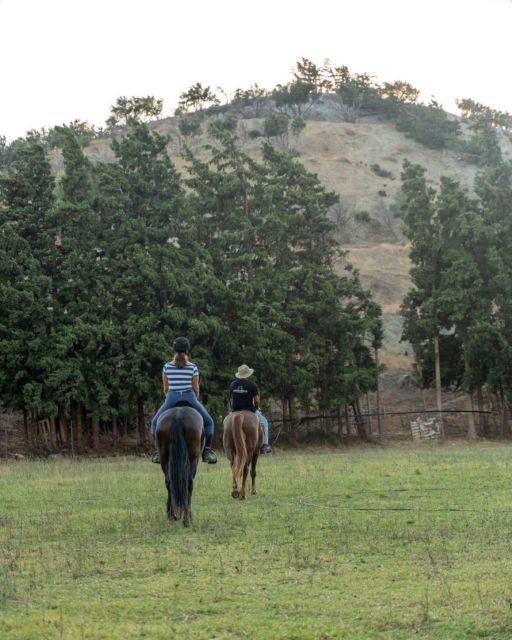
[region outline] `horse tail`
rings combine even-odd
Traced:
[[[242,476],[247,457],[247,447],[243,431],[243,427],[244,417],[242,413],[235,412],[233,415],[233,436],[235,451],[233,466],[234,478],[241,478]]]
[[[169,449],[168,477],[170,481],[170,487],[173,505],[176,515],[181,514],[183,509],[189,505],[190,477],[191,469],[190,465],[188,448],[185,439],[185,420],[181,417],[176,417],[172,426],[170,450]]]

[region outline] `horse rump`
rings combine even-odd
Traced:
[[[169,518],[178,519],[183,518],[184,525],[188,526],[191,515],[191,500],[193,485],[193,481],[197,468],[197,463],[204,445],[203,424],[202,417],[194,408],[187,406],[174,407],[162,414],[157,425],[157,441],[159,449],[162,469],[164,473],[168,493],[167,512]]]

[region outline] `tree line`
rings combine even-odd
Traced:
[[[501,434],[508,434],[509,404],[512,398],[512,163],[503,158],[498,136],[507,122],[507,115],[467,100],[464,106],[473,132],[472,143],[480,168],[471,193],[456,180],[444,176],[437,189],[429,186],[424,168],[407,162],[403,165],[401,207],[405,233],[411,242],[411,277],[413,286],[403,302],[402,311],[405,321],[403,337],[414,345],[418,382],[422,387],[435,386],[437,391],[437,407],[442,421],[441,389],[462,390],[467,394],[467,410],[483,409],[485,395],[492,394],[501,413]],[[469,413],[468,435],[487,435],[487,425],[481,413],[478,426]]]
[[[145,441],[147,418],[162,400],[160,373],[176,335],[186,335],[192,343],[192,356],[201,369],[203,400],[218,423],[226,411],[227,389],[235,369],[244,361],[254,367],[263,397],[280,403],[284,416],[293,418],[298,409],[331,409],[349,404],[360,419],[359,397],[375,387],[378,370],[374,356],[382,337],[380,311],[335,243],[328,212],[338,199],[296,160],[264,142],[260,162],[243,154],[234,135],[221,127],[212,133],[212,143],[198,156],[186,149],[187,171],[180,176],[167,152],[169,139],[150,130],[139,114],[131,113],[123,133],[112,140],[115,162],[91,162],[83,152],[84,140],[73,126],[55,128],[54,133],[63,158],[64,171],[57,179],[52,173],[44,141],[31,135],[10,145],[0,173],[0,395],[3,406],[23,413],[27,439],[32,438],[38,420],[49,419],[55,442],[69,446],[71,424],[74,448],[82,450],[87,436],[97,448],[101,429],[119,434],[135,430],[141,443]],[[361,435],[365,436],[363,420],[358,420]]]
[[[229,94],[220,87],[214,89],[197,82],[181,93],[174,114],[178,121],[178,129],[186,144],[201,133],[205,116],[222,116],[224,128],[235,130],[238,118],[263,118],[263,123],[249,130],[248,135],[255,138],[260,136],[281,144],[286,149],[289,145],[289,137],[297,138],[306,127],[307,119],[323,111],[330,118],[346,122],[357,122],[361,117],[370,116],[392,122],[396,128],[423,145],[435,149],[449,148],[457,152],[465,161],[481,164],[481,140],[488,126],[499,126],[509,134],[512,130],[512,116],[506,112],[498,111],[467,98],[456,100],[462,118],[472,121],[473,135],[468,139],[462,135],[459,119],[448,115],[433,97],[427,105],[420,100],[420,91],[407,81],[381,82],[369,74],[353,72],[345,65],[333,65],[328,59],[319,65],[306,58],[302,58],[295,63],[291,80],[269,89],[253,84],[247,89],[239,88]],[[103,128],[78,120],[68,123],[64,128],[72,130],[81,144],[102,136],[122,135],[122,130],[132,118],[146,123],[162,117],[163,101],[153,96],[135,97],[120,96],[112,107]],[[61,147],[61,125],[47,129],[28,131],[28,137],[36,139],[49,148]],[[4,137],[0,136],[0,165],[6,162],[12,154]]]

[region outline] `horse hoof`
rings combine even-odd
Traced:
[[[233,490],[231,494],[234,499],[238,499],[240,496],[240,494],[238,490]]]
[[[183,526],[185,527],[189,527],[190,525],[190,521],[188,520],[183,520]]]
[[[246,499],[245,495],[241,495],[240,498],[240,500],[246,500]]]
[[[256,495],[257,491],[256,493],[256,490],[252,490],[251,493],[251,495]]]

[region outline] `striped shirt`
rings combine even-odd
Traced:
[[[174,391],[185,391],[192,390],[192,380],[193,376],[198,376],[199,372],[197,366],[190,361],[185,367],[181,368],[176,367],[174,364],[170,363],[165,364],[163,368],[163,373],[167,377],[169,385],[169,390]]]

